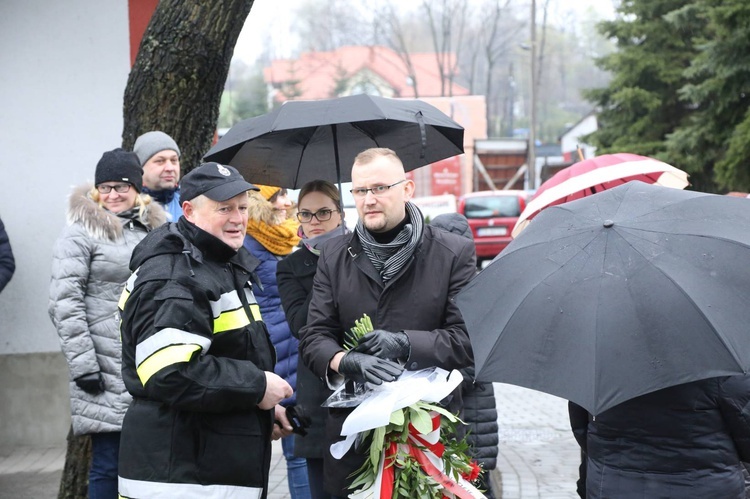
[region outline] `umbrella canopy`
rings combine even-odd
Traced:
[[[516,237],[540,211],[547,207],[575,200],[635,180],[647,183],[682,189],[689,185],[687,173],[668,164],[648,157],[627,153],[618,153],[599,156],[578,162],[558,172],[542,184],[520,216],[512,232],[512,236]]]
[[[404,100],[365,95],[356,95],[346,97],[314,101],[288,101],[271,113],[239,122],[226,133],[203,159],[235,166],[248,181],[297,189],[308,181],[321,179],[339,183],[351,181],[350,170],[357,154],[370,147],[385,147],[393,149],[401,159],[407,171],[463,153],[463,127],[434,107],[418,100]]]
[[[544,210],[505,251],[459,293],[456,300],[466,323],[475,355],[477,379],[515,384],[563,397],[577,403],[595,415],[623,401],[659,389],[704,378],[747,372],[750,367],[750,201],[743,199],[680,190],[633,182],[594,195]]]

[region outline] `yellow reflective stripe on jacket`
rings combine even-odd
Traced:
[[[197,345],[203,350],[203,354],[207,353],[211,344],[210,338],[175,328],[166,328],[159,331],[155,334],[139,343],[136,347],[135,356],[135,363],[137,367],[155,353],[169,346],[186,344]]]
[[[154,354],[138,366],[136,370],[140,380],[144,386],[151,376],[160,370],[166,367],[177,363],[188,362],[192,356],[194,352],[200,350],[201,346],[193,344],[183,344],[170,346],[159,351]]]
[[[237,292],[235,290],[225,293],[216,301],[211,301],[211,306],[214,317],[213,333],[215,334],[230,330],[242,328],[250,323],[250,319],[245,312]],[[245,293],[253,320],[258,321],[262,320],[260,310],[255,297],[251,290],[245,289]]]
[[[150,377],[160,370],[176,363],[188,362],[194,353],[200,349],[204,355],[209,349],[211,344],[210,338],[174,328],[165,328],[136,345],[135,356],[136,371],[144,387]]]
[[[244,308],[240,308],[240,309],[223,313],[214,319],[213,332],[215,334],[230,330],[242,328],[243,327],[250,323]]]
[[[126,284],[121,294],[120,298],[118,302],[118,307],[120,310],[124,310],[124,306],[132,291],[134,287],[135,280],[137,279],[137,273],[140,267],[134,271],[126,282]]]

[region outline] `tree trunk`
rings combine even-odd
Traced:
[[[216,0],[209,2],[198,0],[161,0],[155,10],[142,40],[138,55],[129,76],[124,97],[123,147],[130,151],[138,135],[153,130],[164,131],[174,138],[181,150],[182,174],[186,173],[199,165],[202,157],[210,148],[216,129],[220,101],[237,38],[252,7],[254,0]],[[58,499],[86,499],[91,458],[91,441],[89,436],[74,437],[71,430],[68,437],[68,446]]]
[[[91,439],[88,435],[78,436],[73,436],[73,431],[71,426],[68,434],[67,441],[68,442],[64,467],[57,499],[87,499],[88,495],[88,479],[91,460]]]
[[[182,174],[186,173],[199,165],[202,157],[209,149],[215,134],[220,101],[236,41],[253,4],[253,0],[217,0],[210,2],[198,0],[161,0],[158,5],[144,34],[136,60],[129,76],[124,98],[123,148],[131,149],[138,135],[153,130],[164,131],[174,138],[181,150]]]

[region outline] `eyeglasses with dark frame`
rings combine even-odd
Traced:
[[[124,184],[117,184],[113,186],[106,184],[101,184],[96,187],[99,193],[104,194],[110,193],[114,189],[118,193],[124,193],[129,191],[132,185],[128,183]]]
[[[330,220],[334,212],[339,212],[339,210],[334,210],[323,208],[314,213],[307,211],[302,211],[297,213],[297,219],[302,223],[307,223],[311,222],[314,216],[319,222],[324,222]]]
[[[389,185],[376,186],[371,188],[359,188],[351,189],[350,191],[354,196],[362,198],[366,196],[368,192],[371,192],[373,195],[378,196],[384,195],[389,189],[406,181],[408,179],[403,179],[393,184]]]

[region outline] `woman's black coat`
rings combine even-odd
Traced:
[[[287,321],[294,336],[298,337],[300,329],[306,324],[308,308],[312,294],[313,279],[317,268],[318,256],[310,252],[306,247],[302,247],[277,263],[277,280],[279,292]],[[301,410],[310,417],[311,423],[306,436],[295,435],[295,455],[299,457],[322,459],[326,443],[324,437],[327,410],[321,406],[331,393],[327,386],[299,360],[297,374],[297,411]]]

